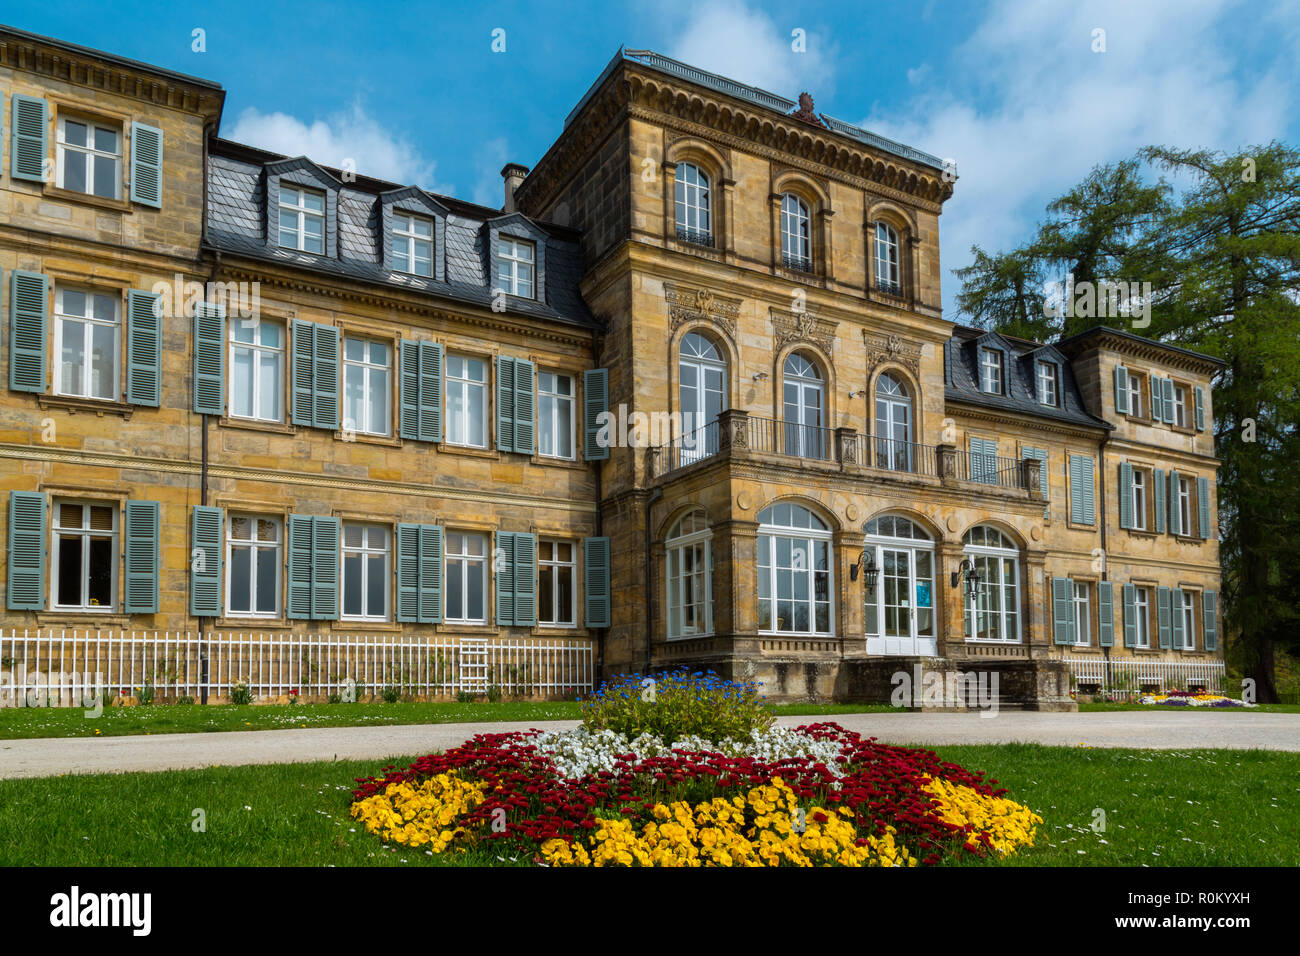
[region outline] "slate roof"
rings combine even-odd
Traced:
[[[1067,357],[1053,346],[964,326],[955,326],[951,337],[945,345],[945,400],[983,406],[992,409],[1092,427],[1113,428],[1111,424],[1087,411]],[[984,342],[1002,347],[1007,353],[1007,393],[1002,396],[980,391],[978,373],[978,346]],[[1061,403],[1058,408],[1038,403],[1035,376],[1038,358],[1052,358],[1060,369],[1060,389]]]
[[[446,282],[383,270],[383,238],[380,227],[380,195],[403,186],[358,175],[355,182],[341,183],[337,191],[338,257],[316,255],[268,246],[265,239],[265,183],[263,167],[287,157],[221,139],[212,139],[209,146],[206,246],[222,252],[397,289],[425,292],[431,296],[490,308],[493,299],[486,222],[503,217],[503,212],[434,193],[425,193],[447,209],[444,250],[435,250],[435,255],[445,255]],[[506,296],[507,313],[586,327],[598,325],[579,293],[582,265],[577,231],[530,219],[545,235],[544,301]],[[341,179],[341,172],[322,167],[325,172]]]

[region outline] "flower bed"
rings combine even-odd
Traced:
[[[1171,690],[1166,693],[1142,695],[1138,701],[1145,705],[1186,707],[1251,707],[1256,705],[1217,694]]]
[[[1006,798],[994,781],[941,760],[932,751],[886,746],[830,723],[787,729],[755,730],[750,740],[730,739],[715,743],[692,736],[669,744],[646,734],[633,739],[606,729],[479,735],[457,749],[421,758],[405,769],[387,768],[385,777],[358,778],[350,813],[381,839],[439,855],[488,848],[548,865],[703,866],[931,865],[962,855],[1008,854],[1033,843],[1038,814]]]

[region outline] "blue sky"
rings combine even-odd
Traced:
[[[831,5],[759,0],[715,0],[571,4],[561,2],[476,4],[317,2],[146,3],[67,1],[0,13],[10,25],[216,80],[228,89],[222,135],[336,165],[351,157],[360,171],[496,206],[501,203],[500,167],[509,160],[532,166],[562,128],[564,118],[619,47],[649,48],[792,98],[808,89],[821,111],[957,161],[960,178],[941,220],[945,307],[950,313],[957,286],[949,271],[968,263],[971,243],[998,250],[1024,241],[1047,202],[1097,164],[1125,157],[1146,143],[1231,149],[1277,138],[1300,144],[1300,0],[991,0],[983,3],[936,0]],[[206,53],[191,50],[193,30],[205,30]],[[492,52],[493,30],[505,30],[505,52]],[[794,30],[805,32],[804,52],[791,50]],[[1105,31],[1105,52],[1093,51],[1097,29]]]

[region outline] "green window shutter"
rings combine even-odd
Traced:
[[[402,438],[430,442],[441,442],[442,436],[443,345],[426,342],[402,341],[400,353],[399,404],[399,433]]]
[[[1071,482],[1070,495],[1071,521],[1083,524],[1094,524],[1095,517],[1094,461],[1084,456],[1070,455],[1070,472]]]
[[[314,517],[312,521],[311,590],[311,617],[317,620],[337,620],[339,616],[339,595],[341,522],[338,517]]]
[[[534,451],[535,415],[535,365],[530,361],[517,358],[514,362],[514,424],[515,452],[531,455]]]
[[[44,274],[16,270],[11,273],[10,308],[10,390],[43,393],[46,389],[46,364],[48,297],[49,282]]]
[[[1098,602],[1098,644],[1102,647],[1112,647],[1114,643],[1114,618],[1113,583],[1108,581],[1102,581],[1097,584]]]
[[[1162,400],[1163,422],[1170,424],[1174,423],[1174,383],[1172,379],[1162,379]]]
[[[1204,390],[1200,387],[1194,388],[1195,404],[1195,426],[1197,431],[1205,431],[1205,407]]]
[[[1133,529],[1135,521],[1134,509],[1135,507],[1133,482],[1134,476],[1133,468],[1130,463],[1124,462],[1120,464],[1120,529]]]
[[[1129,413],[1128,377],[1126,368],[1122,365],[1117,365],[1114,372],[1115,401],[1116,413],[1125,414]]]
[[[418,620],[423,623],[438,623],[442,621],[443,578],[444,562],[444,535],[442,526],[421,525],[419,531],[419,611]]]
[[[340,424],[339,377],[339,331],[337,327],[317,324],[314,329],[313,342],[313,424],[319,428],[337,430]]]
[[[537,623],[536,538],[532,533],[515,533],[514,538],[514,560],[513,564],[514,584],[514,600],[515,624],[519,626],[530,626]]]
[[[584,455],[586,460],[607,460],[610,455],[608,444],[601,442],[599,436],[603,417],[607,415],[609,402],[609,374],[607,369],[594,369],[583,372],[583,393]]]
[[[218,507],[194,506],[192,510],[191,529],[190,582],[190,614],[196,617],[219,617],[222,612],[221,588],[222,576],[224,516],[223,509]]]
[[[1153,374],[1149,379],[1151,414],[1151,420],[1154,422],[1162,422],[1164,417],[1163,411],[1161,379]]]
[[[1217,651],[1217,592],[1211,591],[1204,591],[1202,597],[1203,622],[1204,634],[1204,650],[1209,651]]]
[[[130,199],[134,202],[161,209],[162,201],[163,133],[161,129],[139,123],[132,123]]]
[[[291,354],[292,360],[291,412],[292,425],[312,426],[314,420],[314,400],[313,391],[315,375],[313,367],[314,359],[314,324],[294,319],[291,326],[292,336]]]
[[[161,372],[161,295],[139,290],[129,290],[127,298],[127,400],[132,404],[155,407],[160,406]]]
[[[225,350],[226,329],[224,305],[202,302],[196,303],[193,324],[193,405],[195,413],[221,416],[225,410]]]
[[[1165,472],[1160,469],[1154,469],[1152,483],[1154,495],[1155,529],[1156,533],[1164,533],[1166,529],[1167,507],[1166,501],[1167,491]]]
[[[992,439],[984,439],[972,436],[969,440],[969,463],[970,480],[983,483],[997,484],[997,441]]]
[[[1054,642],[1058,645],[1068,645],[1073,643],[1073,636],[1072,584],[1069,578],[1054,577],[1052,581],[1053,621]]]
[[[37,492],[11,491],[9,499],[8,528],[7,608],[11,610],[42,610],[44,605],[46,550],[46,517],[45,494]]]
[[[312,587],[313,521],[311,517],[291,514],[288,519],[287,541],[288,545],[288,573],[286,590],[287,602],[287,616],[292,619],[310,619],[312,615]]]
[[[418,440],[419,412],[419,343],[406,340],[402,340],[399,345],[398,373],[399,401],[398,434],[404,439]]]
[[[1124,584],[1122,593],[1125,643],[1125,647],[1132,648],[1137,647],[1137,619],[1136,586],[1132,584]]]
[[[1171,603],[1173,646],[1181,649],[1184,644],[1184,617],[1182,613],[1184,591],[1175,587],[1171,593]]]
[[[584,570],[585,621],[587,627],[609,627],[611,620],[610,539],[606,537],[591,537],[583,540]]]
[[[515,390],[514,371],[515,359],[498,357],[496,370],[497,378],[497,446],[500,451],[515,451]]]
[[[1185,530],[1181,526],[1181,514],[1178,499],[1179,484],[1180,480],[1178,471],[1172,469],[1169,473],[1169,532],[1174,535],[1184,534]]]
[[[1206,539],[1210,538],[1211,524],[1210,493],[1208,478],[1198,476],[1197,481],[1198,515],[1198,531],[1200,539]]]
[[[125,505],[124,526],[125,550],[125,609],[128,614],[156,613],[158,609],[159,581],[160,505],[157,501],[128,500]]]
[[[44,183],[47,152],[48,105],[44,99],[18,94],[12,94],[11,144],[11,176],[15,179]]]
[[[515,625],[514,586],[515,572],[514,533],[498,532],[496,536],[496,547],[493,564],[495,580],[496,624],[500,626],[511,626]]]
[[[1161,586],[1157,588],[1157,604],[1159,647],[1163,649],[1171,649],[1171,620],[1170,591],[1168,587]]]
[[[397,524],[397,557],[396,561],[397,593],[396,618],[398,622],[413,623],[419,621],[419,603],[420,589],[419,536],[420,526],[413,524]]]

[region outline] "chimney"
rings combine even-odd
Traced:
[[[504,198],[503,213],[510,213],[516,211],[514,196],[515,192],[523,182],[529,172],[528,168],[516,163],[507,163],[501,171],[504,182]]]

